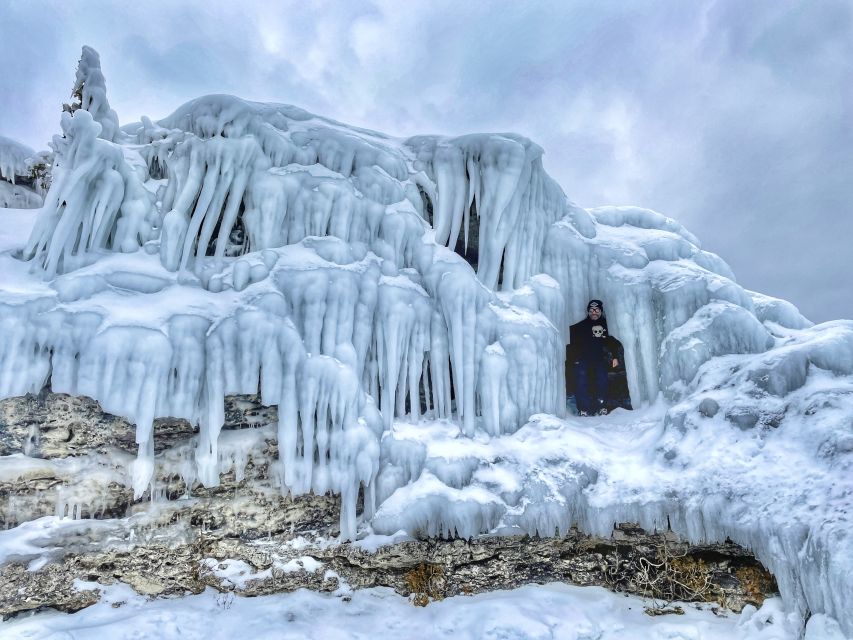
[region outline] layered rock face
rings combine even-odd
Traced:
[[[759,604],[777,589],[773,578],[748,552],[734,544],[689,545],[671,533],[650,534],[630,525],[619,525],[609,538],[584,535],[575,530],[561,537],[493,536],[470,539],[385,539],[386,545],[374,549],[369,541],[338,544],[340,498],[329,496],[284,497],[268,473],[267,461],[275,457],[274,421],[276,408],[262,406],[254,396],[227,397],[224,440],[250,435],[256,444],[245,461],[232,461],[218,488],[190,487],[165,471],[193,445],[198,432],[183,420],[158,420],[155,426],[157,471],[153,494],[135,501],[126,468],[133,457],[133,427],[127,421],[106,413],[92,399],[49,393],[0,401],[0,452],[8,463],[0,471],[0,524],[8,529],[22,523],[23,542],[17,551],[7,551],[0,565],[0,614],[6,617],[46,607],[74,612],[98,601],[97,585],[123,581],[142,594],[171,597],[210,588],[250,596],[308,588],[332,593],[344,584],[354,588],[389,586],[420,604],[443,597],[556,581],[582,585],[597,585],[656,598],[709,601],[738,612],[746,603]],[[66,515],[60,526],[45,525],[40,516]]]

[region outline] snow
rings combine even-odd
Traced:
[[[788,620],[778,600],[768,599],[759,611],[750,606],[741,615],[713,614],[709,608],[684,605],[683,616],[650,617],[642,611],[650,602],[611,593],[599,587],[576,587],[559,584],[531,585],[514,590],[450,598],[421,607],[413,607],[407,599],[384,587],[324,594],[301,590],[288,594],[243,598],[207,589],[203,594],[151,601],[120,584],[109,586],[80,582],[79,590],[100,590],[100,602],[75,614],[47,613],[0,623],[0,638],[57,640],[71,637],[81,640],[110,637],[116,640],[155,637],[165,640],[224,639],[236,637],[295,639],[451,638],[455,640],[494,638],[584,640],[700,640],[796,640],[796,625]],[[817,615],[810,620],[807,640],[844,640],[835,624]]]
[[[48,380],[53,391],[90,396],[136,425],[137,456],[126,475],[137,499],[153,494],[155,417],[185,418],[200,427],[194,450],[176,462],[183,477],[215,487],[225,463],[240,467],[253,443],[221,435],[225,395],[260,393],[263,403],[278,406],[276,474],[283,492],[340,494],[342,539],[406,534],[469,536],[498,530],[550,535],[574,527],[608,536],[614,522],[634,521],[649,529],[671,528],[694,542],[733,539],[753,549],[778,578],[787,612],[828,615],[853,634],[850,511],[853,322],[841,321],[813,326],[791,304],[742,289],[725,263],[678,223],[656,212],[633,207],[604,207],[587,211],[571,203],[542,167],[542,148],[514,133],[392,138],[325,119],[288,105],[256,103],[218,94],[195,99],[157,123],[147,119],[121,127],[108,102],[97,53],[86,47],[77,74],[84,107],[62,116],[50,190],[39,213],[0,209],[0,398],[39,392]],[[630,393],[637,411],[579,421],[566,415],[564,368],[568,325],[582,318],[589,298],[604,299],[609,331],[624,343]],[[85,495],[64,496],[60,516],[97,512]]]

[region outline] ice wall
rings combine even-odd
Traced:
[[[56,136],[55,180],[22,256],[38,265],[59,300],[98,314],[105,323],[135,329],[132,318],[111,319],[109,296],[125,285],[140,301],[176,285],[215,299],[236,318],[242,293],[271,286],[287,307],[283,315],[299,336],[288,348],[344,363],[355,375],[355,388],[313,365],[324,389],[350,412],[362,393],[387,431],[396,417],[421,415],[458,420],[468,437],[481,428],[492,437],[514,432],[536,413],[564,415],[564,351],[568,325],[581,317],[588,297],[604,298],[612,333],[624,341],[634,402],[653,401],[661,389],[674,398],[706,359],[728,353],[753,352],[770,346],[765,329],[754,315],[752,298],[736,284],[720,258],[701,251],[695,238],[674,221],[646,209],[614,208],[586,211],[572,204],[542,168],[540,147],[517,135],[423,136],[402,140],[351,128],[286,105],[250,103],[230,96],[207,96],[190,102],[157,124],[146,118],[104,138],[104,126],[111,127],[96,54],[85,49],[78,74],[86,108],[62,115],[63,137]],[[215,484],[216,439],[221,420],[220,400],[233,364],[208,355],[196,369],[208,378],[191,393],[174,376],[150,375],[152,397],[191,397],[185,405],[141,400],[123,411],[138,419],[140,452],[136,485],[140,493],[150,472],[150,422],[154,415],[178,414],[205,425],[197,458],[200,479]],[[291,421],[281,434],[302,443],[303,472],[285,456],[285,485],[299,491],[311,489],[318,457],[305,453],[301,421]],[[120,276],[82,272],[116,252],[133,253],[145,247]],[[477,235],[477,272],[451,248],[465,247],[469,231]],[[279,249],[297,247],[308,262],[300,268],[282,268]],[[154,278],[128,275],[148,262],[156,254],[163,270]],[[112,347],[116,361],[140,359],[118,339]],[[199,322],[213,322],[207,312],[178,307],[169,316],[200,316]],[[92,394],[120,413],[108,389],[94,388]],[[691,349],[705,338],[713,347]],[[325,479],[317,487],[333,488]]]
[[[807,322],[793,308],[743,291],[721,259],[700,249],[696,238],[674,221],[651,211],[624,206],[587,211],[572,204],[542,167],[542,148],[518,135],[422,136],[401,140],[347,126],[287,105],[250,103],[231,96],[211,95],[189,102],[167,118],[116,127],[95,51],[85,48],[74,89],[82,94],[82,108],[62,115],[63,136],[56,136],[55,176],[44,207],[22,253],[43,280],[36,298],[6,310],[7,319],[26,316],[27,324],[3,336],[4,395],[37,389],[48,380],[55,388],[87,393],[137,423],[140,452],[134,475],[138,495],[152,473],[151,423],[159,415],[183,416],[201,425],[196,472],[205,485],[217,483],[217,445],[224,393],[260,391],[267,402],[281,405],[281,482],[293,492],[329,490],[344,494],[350,510],[360,489],[372,495],[380,456],[377,443],[398,419],[448,419],[459,423],[463,437],[512,435],[535,414],[565,414],[564,352],[568,326],[582,317],[589,297],[604,299],[611,332],[624,342],[634,404],[654,401],[662,391],[673,401],[684,397],[704,363],[729,354],[762,353],[775,343],[769,326],[800,328]],[[464,259],[469,243],[476,243],[476,270]],[[135,317],[147,308],[162,310],[147,324]],[[76,336],[71,346],[40,324]],[[13,374],[31,359],[27,376]],[[348,511],[346,531],[355,531]]]

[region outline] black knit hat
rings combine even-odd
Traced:
[[[601,300],[594,299],[590,300],[587,306],[587,313],[591,309],[596,308],[600,309],[601,312],[604,313],[604,309],[603,304]]]

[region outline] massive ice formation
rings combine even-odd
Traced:
[[[56,391],[88,395],[136,423],[139,455],[131,473],[137,498],[148,491],[154,464],[154,417],[183,417],[200,426],[194,468],[182,467],[188,483],[218,484],[224,395],[260,392],[263,403],[279,405],[277,472],[284,492],[332,492],[342,495],[342,535],[357,536],[356,504],[375,531],[470,535],[494,530],[552,534],[575,525],[606,534],[614,521],[633,520],[651,528],[668,526],[695,540],[732,537],[758,550],[798,609],[830,613],[850,625],[852,541],[841,527],[807,519],[788,475],[771,472],[791,442],[809,444],[797,453],[804,467],[850,470],[849,397],[853,364],[853,330],[848,322],[813,327],[792,305],[741,289],[726,264],[679,224],[655,212],[630,206],[584,210],[571,203],[542,167],[542,148],[517,135],[423,136],[402,140],[340,124],[287,105],[259,104],[217,95],[196,99],[157,123],[147,119],[120,128],[106,100],[97,54],[86,48],[78,73],[83,108],[63,115],[51,187],[34,228],[0,234],[0,397],[37,392],[46,384]],[[612,419],[639,434],[608,459],[607,446],[565,418],[564,352],[569,324],[580,319],[590,297],[604,299],[610,331],[624,343],[632,399],[644,417]],[[808,497],[826,520],[851,502],[849,488],[832,489],[833,472],[809,483]],[[789,488],[776,511],[763,505],[767,492],[736,487],[757,464],[759,481]],[[753,461],[728,458],[725,447],[746,447]],[[716,477],[708,459],[720,462],[724,478]],[[820,445],[807,441],[809,429],[819,434]]]

